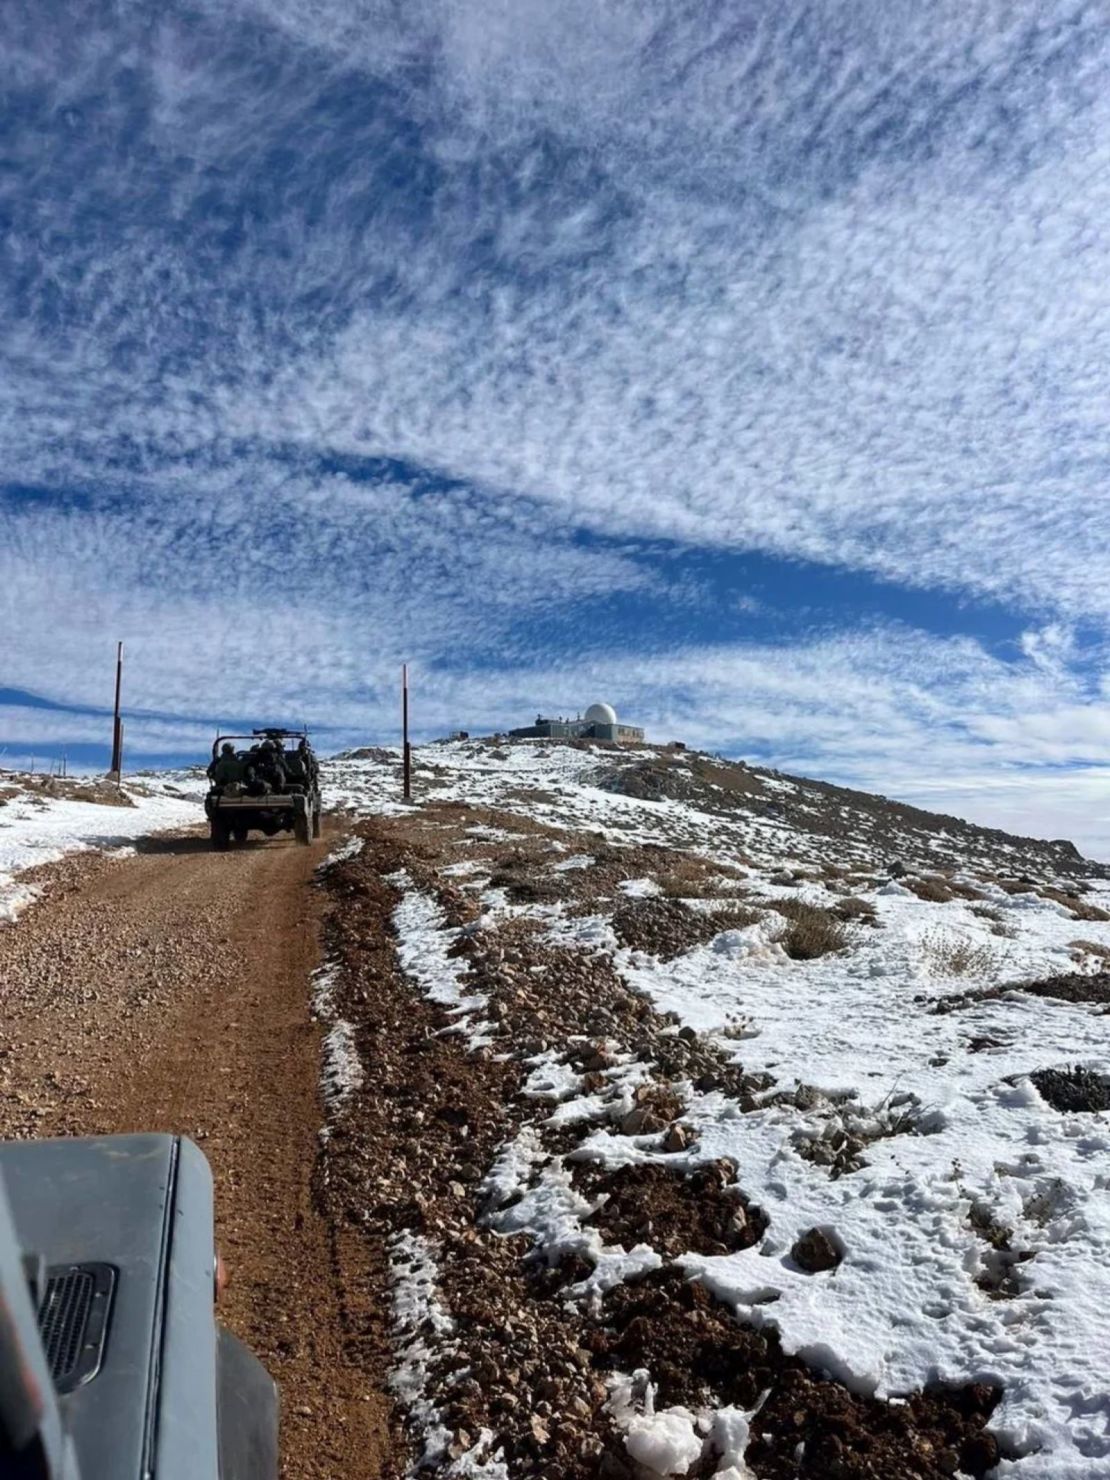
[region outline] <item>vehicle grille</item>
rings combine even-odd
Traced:
[[[102,1362],[115,1279],[115,1269],[105,1264],[53,1266],[47,1270],[45,1289],[39,1308],[39,1326],[48,1364],[58,1393],[68,1392],[95,1376]]]

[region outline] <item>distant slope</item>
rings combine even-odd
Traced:
[[[581,828],[593,817],[626,831],[630,842],[651,842],[768,863],[856,865],[885,871],[971,868],[1016,878],[1026,875],[1042,880],[1110,877],[1107,866],[1083,858],[1071,842],[1020,837],[867,793],[726,760],[703,753],[639,747],[619,748],[580,742],[528,742],[497,739],[434,744],[415,751],[414,772],[416,795],[475,802],[533,814],[552,824]],[[375,747],[344,753],[332,779],[348,776],[363,799],[368,787],[387,801],[400,795],[400,754],[394,749]]]

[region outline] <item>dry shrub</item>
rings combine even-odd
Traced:
[[[1036,892],[1035,886],[1027,882],[1011,879],[997,879],[988,881],[996,884],[1008,894],[1013,895],[1027,894]]]
[[[772,907],[786,918],[787,923],[777,938],[788,956],[796,960],[810,960],[845,949],[848,944],[848,935],[844,924],[832,911],[795,900],[777,900],[772,902]]]
[[[728,887],[728,880],[712,875],[699,878],[677,871],[669,871],[656,876],[656,881],[663,896],[672,899],[735,899],[744,897],[747,892],[744,888]]]
[[[982,900],[983,896],[982,890],[974,886],[952,878],[946,878],[945,882],[952,893],[958,898],[969,901],[977,901]]]
[[[993,923],[1001,923],[1004,917],[1001,911],[996,907],[984,904],[971,906],[971,913],[977,916]]]
[[[873,903],[853,895],[849,895],[837,901],[831,912],[844,923],[855,921],[872,925],[877,923],[877,910]]]
[[[914,877],[905,877],[901,882],[923,901],[935,903],[948,903],[954,899],[955,895],[945,879],[939,876],[928,876]]]
[[[1007,922],[1004,915],[999,909],[986,905],[971,905],[971,912],[978,917],[988,921],[993,935],[1004,938],[1012,939],[1017,937],[1018,931],[1014,925]]]
[[[1089,956],[1105,961],[1110,961],[1110,946],[1104,944],[1083,939],[1078,939],[1069,943],[1068,949],[1080,957]]]
[[[921,943],[922,952],[931,970],[938,975],[984,976],[996,972],[1000,963],[995,950],[987,942],[978,942],[948,935],[942,932],[933,932],[923,937]]]
[[[1110,920],[1110,913],[1100,907],[1091,904],[1079,897],[1054,888],[1042,887],[1039,891],[1042,897],[1057,903],[1068,909],[1076,919],[1088,922],[1105,922]]]

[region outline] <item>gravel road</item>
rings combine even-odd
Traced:
[[[188,835],[154,837],[134,856],[80,855],[37,871],[46,895],[13,926],[0,929],[0,1137],[162,1130],[188,1134],[206,1151],[215,1175],[219,1242],[232,1279],[221,1317],[251,1345],[281,1384],[283,1476],[379,1477],[388,1463],[389,1412],[367,1354],[366,1319],[349,1292],[368,1287],[372,1271],[359,1270],[359,1245],[330,1213],[319,1162],[319,1029],[309,1016],[310,976],[318,958],[320,898],[311,880],[327,844],[305,849],[279,839],[212,854],[204,837]]]

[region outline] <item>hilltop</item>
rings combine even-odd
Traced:
[[[588,742],[511,741],[500,739],[443,742],[414,750],[415,787],[419,798],[467,800],[528,813],[556,825],[580,826],[590,818],[619,835],[681,848],[711,849],[724,856],[786,866],[836,864],[876,869],[975,869],[1078,881],[1110,877],[1110,867],[1082,857],[1071,842],[1020,837],[874,795],[698,752],[645,746],[618,747]],[[388,803],[400,795],[400,750],[374,747],[341,753],[331,774],[337,798],[350,783]]]

